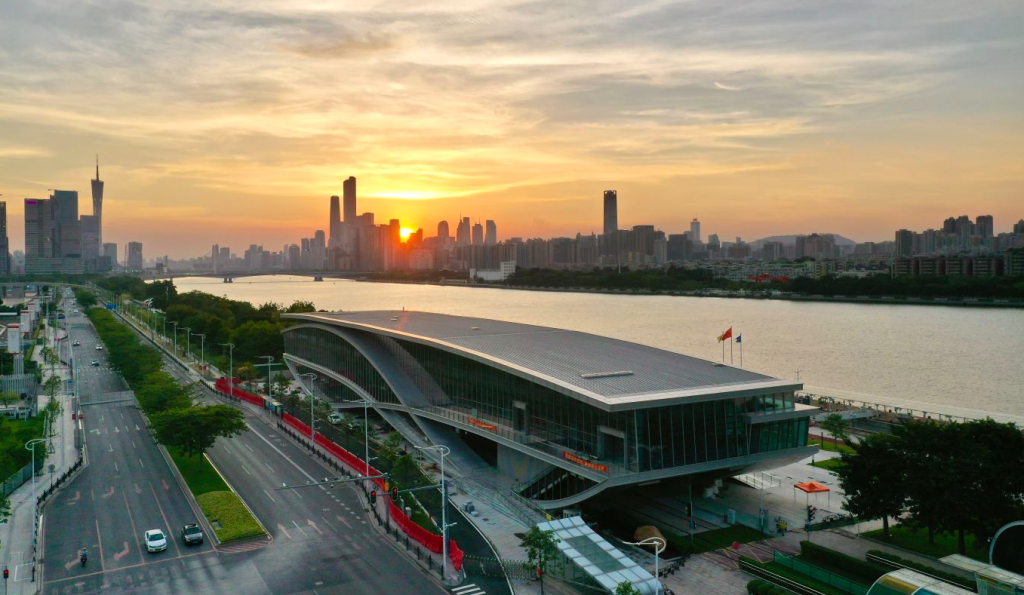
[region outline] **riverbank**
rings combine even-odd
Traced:
[[[1024,300],[1018,301],[1003,299],[973,298],[945,298],[890,296],[841,296],[805,295],[777,292],[757,292],[714,290],[680,291],[667,290],[611,289],[576,287],[561,288],[553,287],[514,286],[489,283],[480,283],[433,281],[413,281],[363,278],[354,280],[358,282],[397,284],[404,285],[429,285],[433,286],[501,289],[558,293],[583,293],[611,295],[705,297],[778,301],[903,305],[946,306],[976,308],[1024,308]]]

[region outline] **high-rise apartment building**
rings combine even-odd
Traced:
[[[484,241],[484,230],[482,225],[478,222],[472,226],[472,245],[483,245]]]
[[[91,184],[93,208],[93,217],[95,217],[96,241],[97,247],[102,245],[102,208],[104,189],[104,182],[100,179],[99,175],[98,154],[96,160],[96,175],[95,179],[91,180]]]
[[[914,252],[913,249],[914,233],[912,231],[905,229],[900,229],[895,234],[895,244],[894,255],[897,257],[908,257],[912,256]]]
[[[344,214],[344,221],[347,223],[355,223],[357,218],[356,178],[351,176],[343,182]]]
[[[702,241],[701,230],[701,226],[700,222],[697,218],[693,218],[690,225],[690,238],[693,243],[698,243],[698,244]]]
[[[486,220],[486,225],[484,241],[484,245],[493,245],[497,244],[497,235],[496,222],[493,220]]]
[[[52,214],[49,199],[42,199],[26,198],[24,202],[25,224],[25,236],[26,240],[25,249],[26,258],[53,258],[52,235]]]
[[[609,235],[613,234],[619,229],[618,225],[617,210],[617,190],[606,190],[604,193],[604,234]]]
[[[100,244],[100,231],[98,218],[94,215],[83,215],[80,220],[81,236],[81,244],[82,257],[84,260],[84,269],[88,272],[99,270]]]
[[[143,244],[140,242],[133,242],[128,242],[126,249],[126,256],[125,260],[127,269],[134,271],[142,271],[144,267],[143,262]]]
[[[6,202],[0,200],[0,275],[6,275],[11,273],[11,257],[9,247],[9,243],[7,227],[7,213]]]
[[[983,238],[990,238],[994,237],[994,220],[992,215],[980,215],[976,218],[975,229],[975,234]]]
[[[437,231],[437,236],[440,242],[445,243],[449,240],[450,236],[449,225],[447,221],[439,221]]]

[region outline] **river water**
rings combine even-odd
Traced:
[[[287,305],[296,300],[312,301],[318,309],[337,310],[407,309],[505,320],[600,334],[716,361],[722,360],[722,346],[715,339],[730,326],[743,337],[743,367],[779,378],[798,379],[807,385],[861,394],[864,398],[947,413],[991,412],[1024,417],[1024,310],[927,306],[796,302],[697,297],[635,296],[376,283],[329,279],[315,283],[309,277],[267,276],[237,279],[231,284],[208,278],[179,278],[174,281],[180,292],[198,290],[256,304],[272,301]],[[732,364],[740,365],[740,345],[733,345]],[[730,346],[725,347],[726,364],[730,362]]]

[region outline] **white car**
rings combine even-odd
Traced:
[[[327,417],[328,421],[332,424],[340,424],[343,420],[342,416],[336,412],[331,412]]]
[[[145,539],[147,551],[153,553],[163,551],[167,549],[168,544],[166,535],[159,529],[145,531]]]

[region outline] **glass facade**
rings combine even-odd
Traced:
[[[379,353],[386,353],[393,369],[407,375],[427,399],[417,408],[469,427],[493,433],[544,452],[598,470],[605,468],[609,474],[632,473],[713,462],[807,445],[808,417],[751,424],[746,415],[794,411],[793,393],[782,393],[671,405],[619,412],[605,411],[521,377],[448,351],[407,340],[347,329],[364,340],[380,346]],[[285,331],[286,352],[336,372],[362,387],[377,400],[389,403],[401,403],[375,367],[358,350],[342,338],[322,328],[298,328]],[[350,390],[335,382],[340,389],[327,385],[322,390],[329,398],[352,399],[341,395]]]

